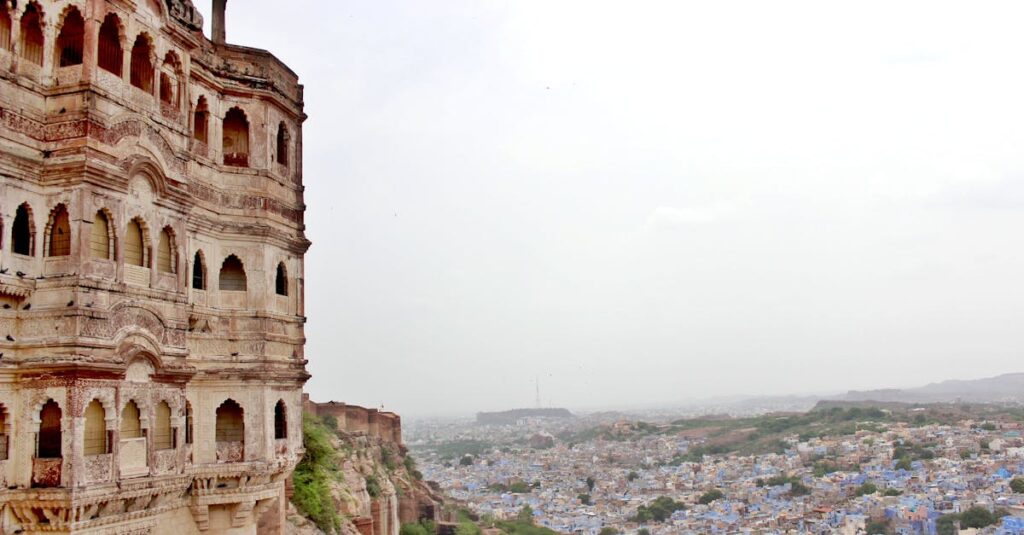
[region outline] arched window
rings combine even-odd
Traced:
[[[180,63],[176,54],[172,51],[168,51],[163,61],[163,66],[160,75],[160,99],[163,104],[177,108],[179,103],[178,94],[178,81],[180,70]]]
[[[31,62],[41,66],[43,62],[43,58],[44,36],[42,28],[42,17],[39,6],[34,1],[27,5],[21,20],[21,37],[20,41],[21,53],[21,57]]]
[[[217,408],[216,413],[216,431],[215,436],[216,442],[244,442],[244,413],[241,407],[235,401],[228,399]]]
[[[136,403],[131,399],[124,407],[121,412],[120,439],[129,439],[142,437],[142,432],[140,411]]]
[[[124,238],[124,260],[126,264],[145,267],[147,263],[147,249],[145,245],[144,235],[142,226],[138,219],[133,219],[128,224]]]
[[[275,284],[275,290],[277,295],[288,296],[288,282],[286,269],[284,263],[282,262],[277,265]]]
[[[66,208],[63,204],[59,204],[54,210],[52,214],[49,232],[49,245],[48,256],[54,257],[70,255],[71,244],[70,227],[70,219]]]
[[[49,399],[43,406],[40,412],[40,424],[37,438],[36,457],[46,459],[54,459],[62,457],[62,412],[59,406],[53,399]]]
[[[194,113],[194,123],[193,127],[195,140],[199,141],[205,144],[208,143],[208,106],[205,97],[200,96],[197,103]]]
[[[90,254],[92,258],[109,260],[113,258],[113,239],[111,231],[112,226],[103,210],[99,210],[95,216],[90,233]]]
[[[0,1],[0,50],[9,51],[11,47],[12,21],[10,12],[6,1]]]
[[[279,164],[287,166],[288,164],[289,134],[284,122],[281,122],[278,127],[276,149],[277,149],[276,160]]]
[[[219,276],[219,289],[223,291],[246,291],[247,287],[247,280],[245,270],[241,261],[234,255],[230,255],[224,261],[221,268]]]
[[[83,18],[77,8],[71,7],[65,15],[57,41],[57,50],[59,54],[59,67],[81,65],[83,60],[84,38],[85,29]]]
[[[192,277],[192,289],[202,290],[206,290],[205,271],[205,267],[203,257],[201,251],[197,251],[194,257]]]
[[[192,444],[194,439],[194,419],[192,407],[190,402],[186,401],[185,422],[185,444]]]
[[[176,273],[176,260],[174,252],[175,248],[172,231],[166,227],[159,233],[159,238],[157,256],[157,268],[159,272],[172,273]]]
[[[31,209],[27,203],[24,203],[17,208],[15,218],[12,227],[12,249],[13,253],[22,255],[31,256],[34,254],[34,230],[31,219]]]
[[[171,411],[169,406],[166,402],[162,401],[156,405],[155,418],[155,424],[153,432],[154,449],[163,450],[174,448],[173,434],[171,424]]]
[[[105,17],[100,29],[98,44],[98,66],[103,69],[119,77],[122,76],[123,62],[123,53],[121,41],[120,22],[116,14],[110,13]]]
[[[83,449],[86,456],[97,455],[109,453],[105,419],[105,411],[101,403],[94,398],[85,409],[85,423]]]
[[[152,93],[153,85],[154,69],[151,57],[151,47],[149,38],[147,34],[142,33],[137,36],[131,52],[130,79],[130,84],[148,93]]]
[[[240,108],[234,107],[226,113],[223,123],[223,141],[222,148],[224,155],[224,165],[244,167],[249,166],[249,144],[248,140],[249,134],[249,124],[245,114]]]
[[[279,400],[275,406],[274,417],[274,439],[282,439],[287,438],[287,423],[286,406],[283,400]]]

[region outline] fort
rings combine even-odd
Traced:
[[[329,416],[337,423],[337,430],[355,434],[364,434],[372,438],[402,446],[401,426],[401,419],[398,414],[334,401],[319,403],[310,401],[308,394],[303,394],[303,410],[307,413],[318,416]]]
[[[441,499],[436,491],[407,472],[398,477],[390,477],[384,492],[377,496],[370,496],[368,502],[354,505],[342,504],[346,514],[352,518],[352,522],[361,535],[394,535],[401,524],[426,520],[438,521],[441,517]],[[386,456],[404,458],[408,452],[402,441],[400,416],[394,413],[333,401],[322,403],[312,402],[307,394],[303,394],[303,409],[305,413],[323,418],[335,424],[335,430],[341,438],[374,459],[373,463],[380,464]]]
[[[268,52],[225,43],[225,0],[212,0],[212,40],[202,34],[203,17],[189,0],[0,0],[0,489],[0,533],[176,534],[246,534],[282,532],[286,508],[286,482],[302,454],[302,386],[308,378],[304,353],[304,255],[311,243],[305,238],[302,160],[303,89],[294,72]],[[388,419],[367,414],[351,424],[398,437]]]

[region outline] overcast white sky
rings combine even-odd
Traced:
[[[1024,34],[1021,2],[821,2],[470,0],[293,1],[234,0],[228,4],[228,41],[270,49],[293,68],[306,86],[305,169],[311,249],[307,257],[309,391],[314,398],[385,407],[412,415],[532,406],[537,376],[545,403],[573,408],[623,406],[719,395],[844,391],[1022,371],[1024,336]]]

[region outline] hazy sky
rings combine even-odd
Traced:
[[[916,384],[1024,370],[1024,34],[1021,2],[820,2],[469,0],[233,2],[228,4],[228,41],[270,49],[295,70],[306,87],[305,162],[308,235],[314,244],[306,259],[309,391],[314,398],[385,407],[409,415],[532,406],[537,376],[545,403],[573,408],[624,406],[719,395],[823,392]]]

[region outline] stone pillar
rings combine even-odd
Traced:
[[[222,44],[226,43],[225,17],[226,5],[226,0],[213,0],[212,15],[212,39],[214,43]]]

